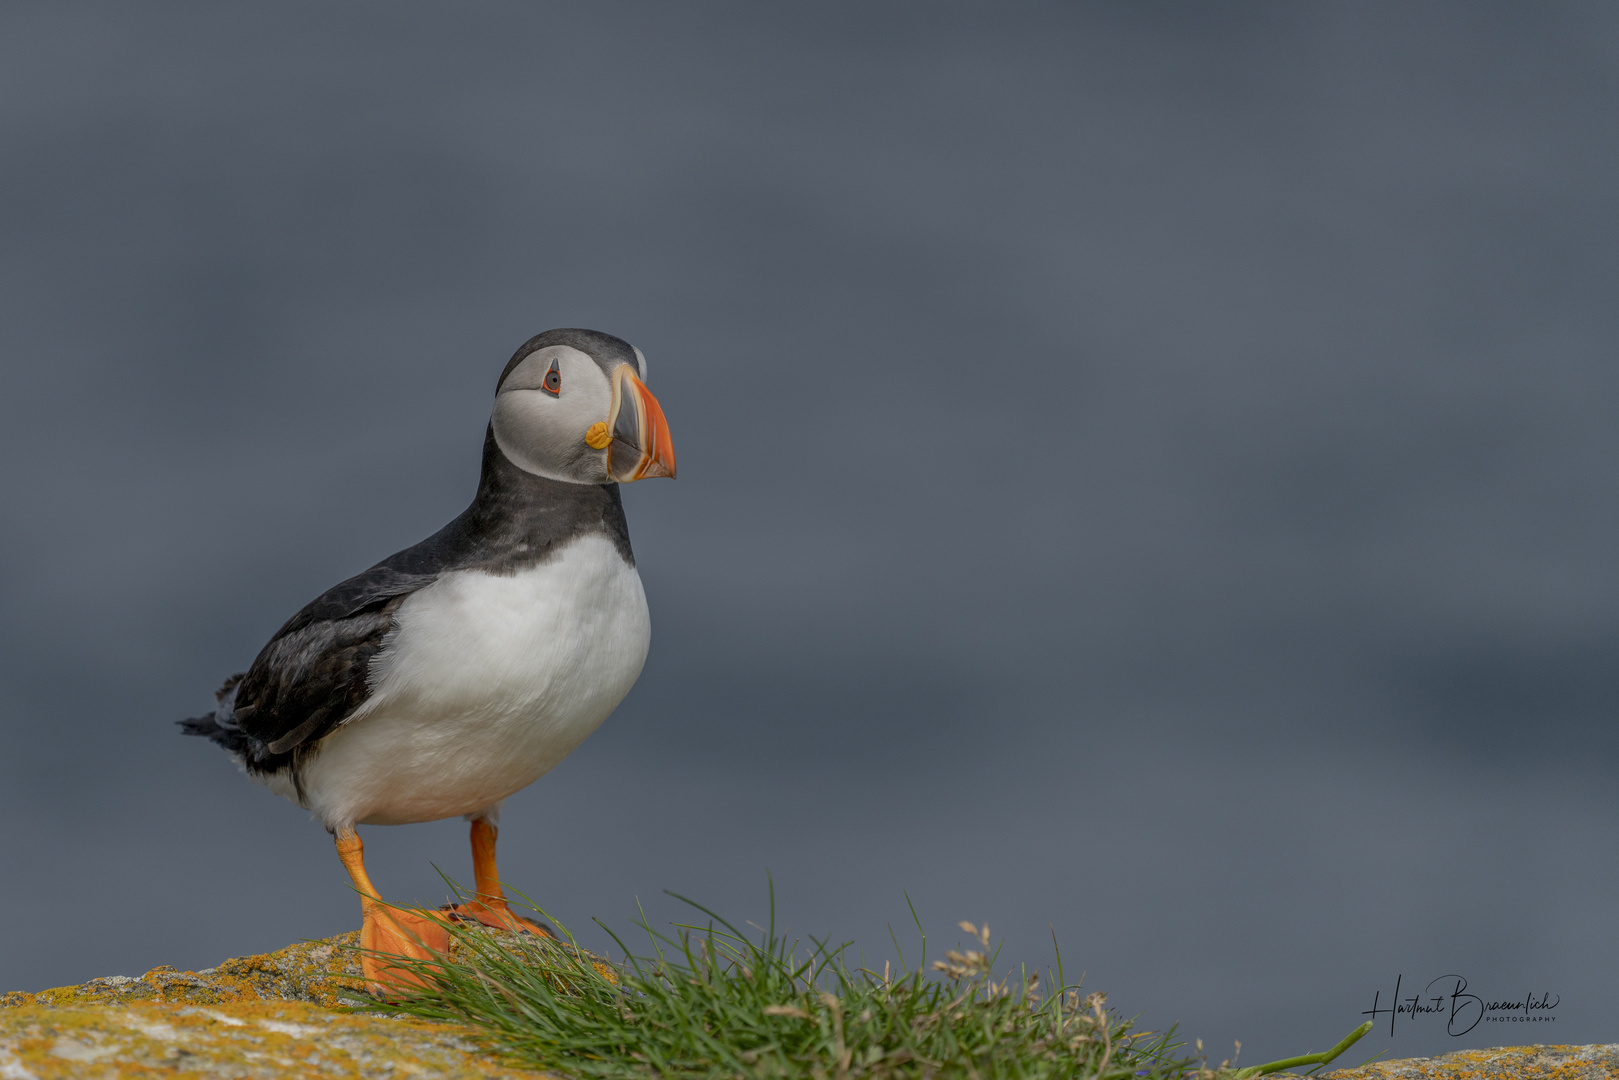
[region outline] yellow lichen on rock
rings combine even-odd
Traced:
[[[62,1007],[130,1003],[144,1001],[211,1005],[252,1001],[296,1001],[331,1007],[371,1005],[376,1003],[365,991],[358,950],[358,930],[329,939],[299,943],[272,953],[230,959],[200,972],[183,972],[163,965],[139,977],[115,976],[96,979],[84,984],[29,993],[18,991],[0,994],[0,1008],[39,1005]],[[585,957],[600,974],[616,983],[616,973],[601,959],[565,944],[554,947]],[[460,940],[452,936],[450,958],[460,954]],[[504,932],[481,929],[477,931],[505,938]]]
[[[84,984],[29,993],[13,992],[0,996],[0,1007],[34,1005],[63,1007],[131,1003],[145,1001],[211,1005],[250,1001],[298,1001],[329,1007],[375,1003],[365,992],[357,951],[358,930],[332,939],[295,944],[276,952],[231,959],[201,972],[182,972],[163,965],[139,977],[105,977]]]
[[[1580,1046],[1542,1045],[1459,1051],[1433,1058],[1395,1060],[1324,1074],[1318,1080],[1613,1080],[1619,1076],[1619,1044]]]
[[[364,989],[356,931],[327,940],[302,943],[271,953],[231,959],[204,971],[183,972],[164,965],[138,977],[105,977],[75,986],[0,995],[0,1080],[54,1080],[71,1077],[221,1077],[422,1078],[534,1077],[541,1074],[505,1065],[481,1046],[476,1029],[344,1009],[378,1004]],[[606,977],[614,978],[609,964],[582,953]],[[451,957],[460,950],[452,939]]]
[[[125,1005],[23,1006],[0,1011],[0,1075],[10,1080],[63,1080],[90,1076],[126,1078],[165,1077],[308,1078],[532,1078],[538,1074],[504,1065],[481,1048],[472,1029],[368,1014],[344,1014],[304,1002],[241,1001],[214,1006],[144,1000]]]

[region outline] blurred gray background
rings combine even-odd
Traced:
[[[507,804],[502,870],[596,946],[595,915],[625,930],[640,897],[659,923],[681,916],[666,887],[762,922],[768,869],[794,932],[856,939],[876,961],[914,940],[907,890],[940,953],[961,919],[988,920],[1009,962],[1063,960],[1123,1011],[1251,1063],[1332,1043],[1394,988],[1457,972],[1488,997],[1561,996],[1553,1025],[1482,1024],[1462,1039],[1405,1019],[1362,1044],[1398,1056],[1504,1043],[1613,1041],[1619,989],[1619,663],[1619,109],[1619,12],[1610,5],[1209,4],[107,4],[33,4],[0,9],[0,816],[0,988],[39,988],[168,963],[187,968],[357,926],[357,904],[323,830],[178,729],[289,615],[324,588],[436,530],[470,499],[495,376],[519,342],[553,325],[603,328],[642,347],[677,441],[681,477],[624,493],[655,625],[646,672],[614,718],[556,772]],[[433,865],[470,877],[462,822],[364,831],[374,876],[392,899],[443,899]]]

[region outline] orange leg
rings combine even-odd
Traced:
[[[418,960],[428,960],[447,951],[449,946],[449,932],[441,922],[430,917],[386,904],[379,897],[366,872],[363,862],[363,845],[357,833],[351,830],[336,834],[337,851],[361,898],[363,918],[360,942],[362,949]],[[393,966],[369,951],[362,955],[362,965],[369,989],[380,997],[386,997],[390,991],[405,991],[425,985],[420,976],[406,968]]]
[[[447,905],[442,909],[454,917],[477,921],[487,926],[518,932],[525,931],[547,937],[554,937],[548,927],[512,913],[502,890],[496,860],[497,828],[487,820],[480,818],[471,823],[470,837],[473,856],[475,881],[475,897],[471,902],[457,905]]]

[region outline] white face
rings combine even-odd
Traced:
[[[507,376],[496,396],[492,416],[493,433],[500,449],[512,463],[530,473],[565,482],[599,484],[608,482],[608,450],[592,448],[585,439],[590,427],[608,419],[612,404],[611,379],[591,357],[572,347],[559,345],[541,348],[523,359]],[[556,375],[550,381],[556,390],[548,389],[547,377],[554,368]]]

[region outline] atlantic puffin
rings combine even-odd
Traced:
[[[250,777],[312,812],[335,838],[337,851],[361,898],[365,976],[378,994],[420,981],[374,957],[374,952],[427,960],[449,945],[444,917],[383,903],[366,874],[357,825],[398,825],[462,816],[470,821],[475,897],[445,914],[519,932],[547,932],[509,910],[495,862],[497,823],[502,801],[552,770],[612,713],[641,673],[650,641],[649,613],[629,537],[619,484],[676,474],[675,458],[664,412],[646,386],[647,358],[624,340],[589,329],[552,329],[525,341],[501,372],[483,447],[480,481],[470,506],[437,533],[331,588],[291,616],[245,671],[224,681],[213,713],[179,722],[186,734],[208,737],[232,755]]]

